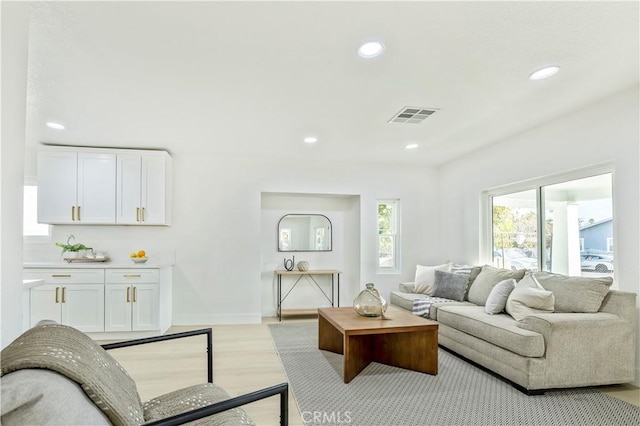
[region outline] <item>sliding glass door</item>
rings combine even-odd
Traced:
[[[614,270],[612,173],[604,174],[539,186],[527,190],[491,196],[493,264],[499,268],[541,270],[575,276],[613,276]]]

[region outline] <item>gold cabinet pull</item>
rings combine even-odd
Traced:
[[[66,287],[62,287],[62,303],[66,303],[65,295],[66,293]]]
[[[141,209],[141,221],[144,222],[145,220],[145,209],[143,206]]]
[[[133,302],[137,302],[137,293],[135,285],[133,288]]]
[[[71,218],[73,222],[75,219],[75,206],[72,206],[71,211]]]
[[[57,287],[55,289],[55,303],[59,303],[59,289],[61,288]]]
[[[141,276],[141,274],[124,274],[123,276],[126,278],[140,278]]]
[[[54,278],[70,278],[71,276],[71,274],[52,274],[51,276]]]
[[[77,206],[77,220],[80,221],[81,219],[81,207],[79,206]]]
[[[126,296],[126,302],[129,303],[130,301],[130,287],[127,287]]]
[[[136,209],[136,221],[139,222],[140,220],[140,209],[138,206]]]

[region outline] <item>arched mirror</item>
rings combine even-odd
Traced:
[[[319,214],[287,214],[281,218],[278,224],[278,251],[283,252],[298,252],[302,251],[306,252],[327,251],[332,251],[332,226],[330,221],[326,216]]]

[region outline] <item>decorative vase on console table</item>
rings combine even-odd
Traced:
[[[284,259],[284,266],[287,271],[291,271],[294,269],[295,261],[295,256],[293,256],[292,259]]]
[[[309,263],[306,261],[300,261],[299,263],[298,261],[297,267],[299,271],[307,271],[309,268]]]
[[[367,283],[365,288],[355,299],[353,305],[355,310],[359,315],[367,317],[376,317],[383,316],[387,308],[387,302],[374,287],[374,283]]]

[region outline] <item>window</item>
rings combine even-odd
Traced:
[[[496,267],[516,270],[521,269],[538,270],[537,254],[538,250],[538,239],[537,235],[538,217],[536,205],[536,190],[528,190],[494,197],[492,210],[493,218],[492,222],[493,240],[493,263]]]
[[[33,185],[25,185],[23,194],[23,237],[49,237],[50,233],[50,226],[46,224],[39,224],[37,221],[37,186]]]
[[[489,192],[491,211],[491,226],[490,241],[494,266],[511,269],[541,270],[575,276],[614,276],[613,229],[612,172],[592,176],[568,179],[560,177],[554,181],[539,185],[531,184],[532,188],[523,190],[521,184],[517,191],[499,190]]]
[[[378,239],[378,272],[399,272],[400,267],[399,262],[400,255],[399,214],[399,200],[378,200],[377,205]]]

